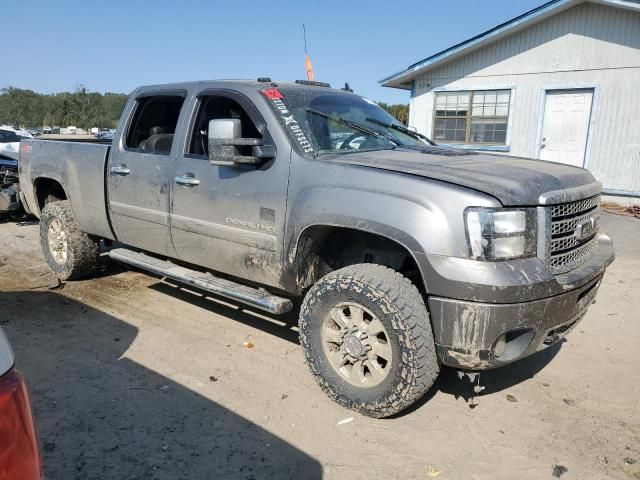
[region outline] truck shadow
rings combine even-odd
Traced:
[[[485,387],[481,394],[474,394],[473,385],[467,378],[460,379],[455,369],[443,367],[435,384],[424,397],[411,407],[397,416],[403,416],[416,410],[429,401],[438,391],[462,400],[472,406],[481,401],[482,396],[501,392],[534,377],[556,356],[565,340],[565,339],[548,348],[512,364],[496,369],[483,372],[480,376],[480,385]],[[221,302],[202,292],[189,288],[182,287],[178,284],[170,281],[163,280],[148,287],[182,301],[193,304],[211,312],[245,324],[299,345],[297,329],[297,316],[300,305],[300,300],[295,302],[293,310],[286,315],[278,316],[253,311],[249,308],[234,302]]]
[[[322,467],[318,461],[257,425],[209,399],[128,358],[125,354],[138,335],[137,328],[117,318],[54,292],[0,292],[0,322],[15,349],[18,368],[24,373],[28,383],[40,438],[45,473],[48,480],[87,479],[180,479],[226,478],[241,479],[322,478]]]
[[[458,370],[448,367],[443,367],[433,388],[427,394],[408,409],[402,412],[397,416],[403,416],[418,409],[434,397],[436,393],[441,392],[453,396],[457,399],[463,400],[471,409],[481,405],[483,396],[499,393],[525,381],[533,378],[550,363],[560,350],[561,344],[567,340],[563,339],[557,343],[543,350],[523,359],[508,365],[494,369],[481,372],[478,378],[472,383],[466,376],[461,379],[458,375]],[[478,394],[473,391],[476,384],[485,388]]]
[[[282,315],[272,315],[230,300],[226,300],[192,287],[185,287],[175,282],[165,279],[148,287],[154,290],[199,307],[230,319],[260,330],[295,344],[299,344],[297,327],[298,321],[298,313],[300,306],[300,300],[294,299],[294,308],[289,312]]]
[[[18,226],[23,226],[38,225],[39,221],[32,217],[23,217],[17,218],[9,216],[0,216],[0,223],[14,223]]]

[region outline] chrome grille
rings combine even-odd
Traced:
[[[579,201],[547,207],[550,220],[548,243],[548,265],[556,273],[561,273],[571,270],[586,261],[597,244],[596,236],[598,222],[600,215],[600,195]],[[589,226],[591,231],[584,232]]]
[[[600,202],[600,197],[601,196],[598,195],[582,200],[565,204],[557,205],[551,207],[551,216],[554,217],[567,216],[586,211],[599,206]]]
[[[558,220],[554,220],[552,216],[551,232],[552,236],[555,236],[569,233],[572,234],[574,233],[578,224],[582,223],[592,217],[599,221],[600,212],[598,208],[586,214],[575,217],[565,218]]]

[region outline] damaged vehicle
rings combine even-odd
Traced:
[[[0,218],[10,216],[17,216],[22,212],[21,205],[17,162],[19,155],[20,140],[32,137],[19,135],[17,131],[10,127],[1,126],[0,129]]]
[[[279,83],[264,77],[255,81],[209,81],[140,87],[130,96],[111,146],[30,140],[22,143],[20,181],[28,209],[40,218],[41,247],[50,269],[63,281],[90,276],[96,267],[101,241],[126,245],[108,250],[111,258],[277,315],[292,310],[296,298],[302,299],[299,315],[300,342],[311,372],[322,389],[337,403],[375,418],[401,412],[431,388],[442,365],[473,372],[503,366],[553,345],[570,332],[585,315],[615,254],[610,238],[599,230],[601,184],[586,170],[556,163],[441,147],[404,126],[369,99],[316,82]]]

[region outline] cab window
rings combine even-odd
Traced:
[[[135,113],[126,136],[126,148],[155,153],[168,154],[171,149],[181,109],[185,98],[181,96],[151,96],[138,99]]]
[[[188,149],[188,154],[200,156],[208,157],[208,125],[210,120],[219,119],[239,119],[241,123],[241,134],[243,138],[262,138],[263,136],[245,109],[235,100],[231,98],[223,96],[207,96],[201,98],[193,127]],[[251,146],[241,147],[240,148],[247,151],[241,151],[241,155],[251,155]]]

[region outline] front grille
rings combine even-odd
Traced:
[[[567,218],[563,218],[555,220],[552,220],[551,230],[551,234],[557,236],[565,234],[571,234],[575,232],[577,225],[589,220],[592,216],[597,215],[599,219],[599,209],[593,210],[585,214],[577,214],[578,216],[573,215]]]
[[[600,215],[600,195],[579,201],[547,207],[547,211],[550,218],[548,245],[548,262],[550,269],[556,273],[562,273],[577,267],[588,259],[593,250],[597,245],[597,227]]]
[[[562,217],[587,211],[599,206],[600,202],[600,196],[597,195],[586,199],[574,202],[558,205],[551,207],[551,217]]]

